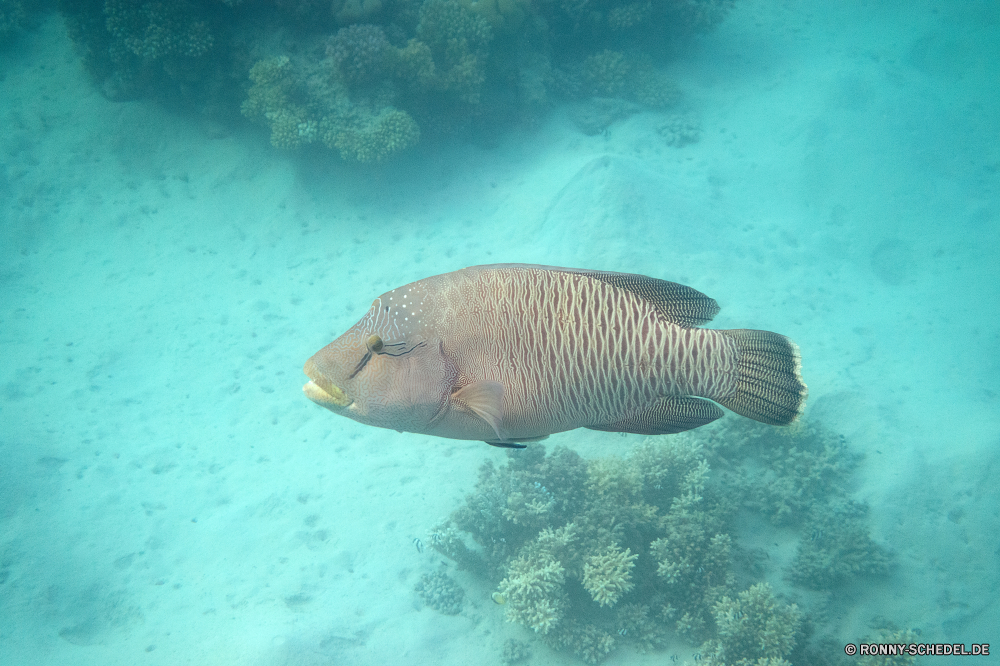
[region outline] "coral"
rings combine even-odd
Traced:
[[[250,78],[253,83],[241,108],[243,115],[250,119],[265,123],[271,128],[271,145],[280,148],[291,149],[313,141],[317,138],[318,124],[303,105],[292,101],[297,92],[297,85],[289,58],[285,55],[258,61],[251,69]]]
[[[697,637],[709,629],[713,604],[730,590],[729,537],[723,532],[726,510],[705,485],[709,470],[699,447],[684,438],[640,445],[628,458],[609,457],[586,461],[562,446],[547,456],[541,444],[510,454],[507,465],[499,469],[489,463],[483,465],[475,491],[452,516],[453,525],[468,532],[481,547],[487,571],[500,582],[497,589],[506,602],[506,619],[529,626],[553,646],[569,649],[594,664],[623,639],[648,649],[662,644],[668,623]],[[464,547],[455,548],[446,525],[437,529],[442,551],[464,557]],[[612,615],[606,608],[617,606],[627,594],[629,602]],[[674,575],[658,575],[658,569],[677,565]]]
[[[656,573],[665,584],[668,603],[674,609],[682,613],[675,624],[679,632],[693,639],[701,635],[710,620],[710,610],[715,602],[734,585],[734,577],[730,570],[731,538],[724,531],[724,507],[707,504],[704,500],[705,484],[708,471],[707,463],[702,459],[685,474],[678,488],[679,494],[672,500],[670,509],[662,519],[664,535],[650,544],[650,553],[658,563]]]
[[[311,78],[298,74],[287,55],[258,61],[249,72],[253,83],[242,106],[242,112],[246,117],[268,125],[271,130],[271,142],[275,147],[292,149],[318,140],[329,148],[338,150],[343,159],[361,162],[378,162],[419,142],[420,131],[414,120],[405,112],[389,106],[379,106],[373,110],[366,105],[352,103],[343,87],[329,82],[321,86]]]
[[[428,535],[428,539],[432,547],[443,555],[456,562],[460,569],[468,570],[482,575],[488,573],[482,555],[468,548],[454,527],[443,525],[430,531]]]
[[[632,67],[623,53],[606,49],[601,52],[590,56],[583,61],[581,73],[586,92],[590,95],[610,97],[621,96],[629,82],[632,71]]]
[[[739,424],[730,422],[721,426],[710,436],[708,456],[716,459],[726,478],[726,486],[732,489],[734,500],[753,510],[762,512],[778,525],[800,525],[814,504],[826,504],[827,497],[847,495],[846,481],[858,464],[859,456],[849,453],[844,438],[814,426],[804,426],[790,431],[776,432],[774,428],[761,427],[757,424]]]
[[[796,556],[787,572],[787,578],[804,587],[818,590],[835,588],[855,576],[864,575],[884,576],[889,572],[893,558],[886,550],[873,542],[869,536],[866,521],[868,506],[849,500],[829,506],[816,505],[810,513],[806,523],[805,533],[800,542]]]
[[[401,79],[421,89],[429,89],[433,86],[436,79],[436,71],[432,52],[426,44],[416,39],[411,39],[404,48],[398,50],[396,58],[396,75]]]
[[[374,113],[356,112],[351,119],[337,123],[332,123],[323,127],[321,137],[323,143],[332,148],[336,148],[344,159],[362,162],[377,162],[385,160],[389,155],[413,146],[420,140],[420,130],[416,123],[406,112],[390,107],[385,107]]]
[[[628,94],[628,98],[651,109],[664,109],[675,105],[681,97],[680,91],[676,84],[658,72],[650,60],[643,57],[633,70]]]
[[[527,661],[530,657],[531,653],[526,643],[512,638],[506,640],[503,645],[501,653],[501,663],[507,666]]]
[[[421,6],[419,22],[416,29],[416,38],[428,47],[434,63],[433,89],[450,93],[466,104],[479,104],[481,88],[485,80],[485,65],[492,36],[490,24],[455,0],[428,0]]]
[[[442,572],[423,574],[414,589],[428,606],[446,615],[455,615],[460,613],[465,591],[446,574]]]
[[[681,116],[673,116],[656,126],[656,131],[664,140],[667,145],[678,148],[691,143],[696,143],[700,138],[701,129],[699,123]]]
[[[587,663],[597,663],[619,645],[630,644],[643,651],[661,648],[672,635],[701,644],[702,663],[712,666],[788,666],[792,663],[819,663],[806,640],[808,622],[799,608],[776,599],[769,585],[758,581],[766,573],[762,552],[740,550],[729,531],[737,509],[765,515],[778,524],[798,530],[801,537],[799,553],[786,576],[798,585],[826,590],[857,575],[885,574],[892,559],[867,536],[865,506],[847,498],[848,473],[855,463],[842,439],[816,428],[802,428],[781,438],[749,426],[722,426],[702,432],[644,441],[623,457],[612,456],[586,460],[567,448],[557,447],[549,455],[541,444],[508,453],[506,465],[483,464],[474,492],[429,539],[440,552],[493,581],[508,620],[531,628],[549,646],[573,652]],[[751,586],[737,595],[736,573]],[[465,545],[458,531],[465,531],[479,549]],[[761,491],[749,485],[754,481],[775,486]]]
[[[629,57],[620,52],[606,49],[601,52],[590,56],[583,61],[580,74],[583,93],[602,97],[619,97],[651,108],[660,109],[668,107],[676,103],[680,96],[677,87],[657,71],[649,57]]]
[[[617,609],[616,622],[618,629],[618,635],[635,642],[639,650],[645,652],[664,647],[667,642],[667,632],[663,622],[658,621],[651,616],[649,604],[623,604]]]
[[[591,664],[596,664],[611,652],[616,642],[612,635],[592,624],[582,624],[574,621],[567,623],[558,637],[554,637],[552,644],[569,649],[586,663]]]
[[[546,634],[558,623],[562,616],[567,602],[562,588],[565,578],[565,568],[558,562],[550,558],[541,557],[531,559],[519,558],[510,563],[507,576],[497,587],[506,600],[506,615],[509,621],[521,623],[538,633]]]
[[[244,116],[271,129],[271,144],[285,149],[323,142],[351,161],[382,161],[418,140],[470,131],[483,138],[496,137],[498,127],[534,125],[560,94],[580,101],[595,96],[619,98],[649,108],[666,108],[678,98],[677,88],[654,68],[652,57],[674,53],[685,35],[710,28],[724,16],[733,0],[565,0],[537,2],[530,0],[107,0],[55,0],[85,64],[106,97],[118,100],[151,97],[170,103],[182,102],[219,122],[231,122],[247,85],[240,73],[285,52],[291,59],[288,89],[266,93],[252,79]],[[44,0],[0,0],[0,35],[10,35]],[[587,132],[599,132],[634,107],[618,106],[614,114],[600,109],[585,110]],[[280,93],[284,98],[267,103],[259,97]]]
[[[137,2],[133,0],[107,0],[105,4],[106,23],[108,32],[133,54],[145,60],[156,60],[171,56],[196,57],[204,55],[213,47],[214,39],[207,23],[199,14],[199,9],[193,3],[182,0]]]
[[[584,587],[598,604],[602,606],[613,606],[626,593],[634,587],[631,574],[637,554],[631,554],[629,549],[622,551],[616,544],[612,544],[602,553],[589,556],[585,559],[582,582]]]
[[[348,84],[354,86],[369,84],[386,76],[392,63],[393,48],[381,27],[373,25],[352,25],[341,29],[330,39],[327,49],[327,55],[331,57],[337,70]]]
[[[780,664],[793,650],[801,638],[802,616],[795,604],[788,605],[778,601],[767,583],[759,583],[740,593],[736,599],[724,597],[716,603],[713,612],[718,634],[702,646],[702,655],[709,666],[752,666],[762,664]]]

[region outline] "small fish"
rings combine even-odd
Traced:
[[[682,432],[710,423],[724,414],[719,404],[747,417],[773,425],[790,425],[803,410],[808,388],[802,381],[799,349],[794,342],[776,333],[753,330],[710,330],[696,327],[711,320],[720,309],[714,300],[689,287],[641,275],[529,265],[507,264],[474,267],[425,279],[394,289],[375,299],[368,313],[354,326],[309,359],[303,369],[309,380],[302,389],[308,398],[330,410],[369,425],[448,438],[485,441],[494,446],[516,448],[558,432],[584,427],[601,431],[654,435]]]
[[[497,605],[504,605],[506,602],[506,598],[504,594],[499,592],[494,592],[491,594],[491,598]]]
[[[625,637],[627,634],[627,629],[623,627],[618,630],[618,634],[621,636]]]
[[[413,543],[416,548],[418,552],[422,554],[424,551],[424,545],[422,541],[418,536],[413,539]]]

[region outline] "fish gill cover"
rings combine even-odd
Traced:
[[[117,101],[151,96],[171,105],[186,105],[225,125],[238,123],[240,114],[269,130],[272,145],[289,150],[310,144],[325,146],[350,162],[382,161],[424,139],[460,134],[486,140],[502,128],[535,124],[557,99],[585,102],[574,114],[583,132],[599,132],[602,117],[623,113],[623,107],[665,108],[678,100],[677,87],[658,72],[654,63],[680,50],[691,36],[712,29],[727,13],[733,0],[582,0],[574,2],[545,2],[536,0],[194,0],[59,0],[58,5],[86,66],[104,95]],[[0,8],[11,6],[12,17],[23,3],[5,0]]]
[[[547,453],[542,444],[509,453],[507,463],[497,468],[490,460],[482,466],[476,488],[449,518],[429,531],[427,542],[454,563],[475,586],[486,581],[507,620],[525,626],[536,639],[554,649],[570,651],[587,663],[597,663],[621,645],[647,652],[689,645],[697,662],[714,666],[787,666],[791,664],[839,664],[838,652],[824,632],[826,619],[842,604],[851,584],[888,578],[893,568],[893,554],[870,539],[866,504],[850,499],[851,476],[859,460],[841,437],[810,425],[783,432],[750,422],[733,421],[713,429],[645,441],[626,455],[587,460],[562,445]],[[917,635],[881,619],[870,627],[881,642],[913,642]],[[795,543],[794,554],[782,562],[769,558],[770,544],[759,543],[758,532]],[[531,652],[527,642],[515,639],[503,646],[503,663],[515,663]],[[914,663],[909,655],[900,662],[865,656],[850,662],[868,665]],[[762,525],[748,536],[748,520]],[[439,602],[419,589],[433,608]]]

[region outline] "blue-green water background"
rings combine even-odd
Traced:
[[[518,634],[480,589],[462,616],[446,617],[415,604],[413,583],[438,560],[411,545],[472,490],[480,462],[504,455],[484,445],[365,428],[319,409],[301,396],[301,362],[360,317],[376,294],[418,278],[475,264],[512,261],[637,272],[688,284],[716,298],[723,307],[712,326],[762,328],[786,333],[800,344],[811,394],[807,418],[844,434],[865,457],[853,493],[872,506],[872,538],[896,553],[898,565],[889,580],[844,591],[830,624],[841,641],[858,641],[877,617],[920,630],[928,641],[999,643],[1000,521],[1000,351],[998,255],[1000,248],[1000,9],[996,2],[739,1],[727,20],[669,67],[685,94],[681,111],[701,124],[701,141],[676,149],[654,132],[662,116],[641,113],[592,138],[579,133],[559,108],[538,129],[499,137],[498,146],[417,150],[388,165],[361,169],[326,159],[275,152],[255,127],[225,134],[147,102],[109,103],[90,83],[56,15],[0,53],[0,664],[302,664],[497,663],[501,639]],[[624,451],[639,440],[586,431],[553,437],[589,456]],[[609,663],[661,663],[665,657],[622,650]],[[533,663],[572,663],[571,657],[542,651]]]

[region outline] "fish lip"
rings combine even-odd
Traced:
[[[349,408],[355,403],[345,391],[331,382],[316,366],[313,359],[309,359],[304,366],[303,370],[310,380],[303,387],[303,391],[309,399],[331,410]]]
[[[307,398],[320,405],[332,410],[336,410],[349,409],[353,407],[355,401],[351,399],[344,393],[342,389],[331,384],[327,384],[331,390],[328,390],[318,385],[314,380],[310,380],[303,387],[303,391]]]

